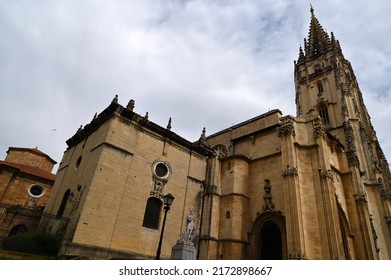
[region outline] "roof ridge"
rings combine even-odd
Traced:
[[[37,155],[40,155],[45,157],[49,160],[54,164],[58,163],[47,154],[38,149],[38,147],[33,148],[15,147],[9,147],[7,154],[8,154],[10,150],[24,151],[28,151]]]

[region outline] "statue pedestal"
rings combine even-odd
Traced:
[[[172,247],[171,258],[173,260],[196,260],[197,252],[197,250],[193,244],[189,242],[178,242],[177,244]]]

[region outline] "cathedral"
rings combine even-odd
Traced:
[[[165,126],[156,125],[147,115],[136,114],[134,99],[124,106],[119,103],[118,96],[100,113],[68,140],[44,214],[54,218],[40,222],[40,229],[57,234],[61,232],[63,241],[59,254],[65,258],[105,259],[154,259],[158,250],[162,259],[171,259],[174,246],[186,244],[195,249],[193,259],[208,260],[279,259],[337,260],[350,259],[378,260],[391,258],[391,180],[389,168],[364,103],[362,94],[350,63],[344,56],[338,40],[324,30],[311,8],[309,32],[294,64],[296,116],[284,115],[279,109],[275,109],[210,135],[204,130],[197,142],[186,140],[171,130],[171,121]],[[67,219],[67,225],[60,228],[56,227],[55,219]],[[166,197],[174,198],[170,208],[163,202]]]

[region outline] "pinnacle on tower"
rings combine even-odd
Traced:
[[[314,9],[311,4],[310,8],[311,16],[308,37],[304,39],[304,47],[299,49],[299,57],[297,62],[300,63],[307,59],[311,59],[316,58],[325,53],[329,51],[334,50],[341,52],[340,48],[338,46],[338,41],[335,39],[333,34],[331,34],[332,37],[330,38],[329,34],[326,32],[315,15]]]
[[[314,10],[311,4],[311,18],[309,34],[307,44],[305,47],[306,56],[310,56],[315,57],[320,55],[328,50],[331,45],[331,41],[329,35],[325,31],[319,22],[314,13]]]
[[[208,147],[210,147],[209,143],[208,143],[206,135],[206,131],[205,126],[202,131],[202,133],[197,143],[198,143],[199,146]]]

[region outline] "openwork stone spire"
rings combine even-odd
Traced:
[[[318,56],[323,53],[330,49],[331,45],[331,41],[329,36],[325,31],[319,22],[314,13],[314,9],[311,5],[311,19],[308,38],[307,45],[305,45],[305,48],[306,56],[310,56],[314,57]]]
[[[326,53],[330,51],[337,51],[338,53],[342,53],[338,40],[335,39],[333,33],[331,33],[331,37],[324,29],[315,15],[312,5],[310,10],[311,14],[310,26],[309,27],[308,38],[304,38],[304,46],[299,48],[299,57],[297,62],[299,63],[303,62],[307,59],[313,59],[318,57],[321,55]]]

